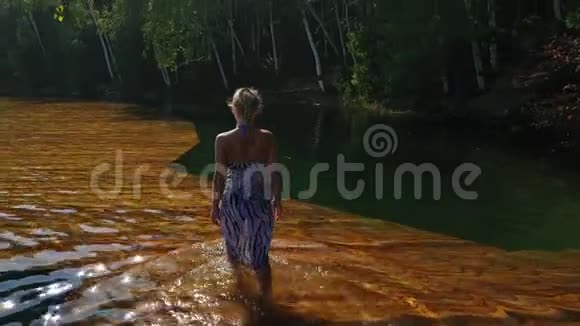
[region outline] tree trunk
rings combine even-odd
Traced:
[[[563,19],[562,9],[561,0],[553,0],[553,4],[554,14],[555,18],[559,21],[562,21]]]
[[[99,31],[97,31],[97,32],[101,45],[104,55],[107,67],[111,80],[113,80],[115,79],[115,75],[112,67],[106,45],[104,39],[103,34]]]
[[[236,37],[234,27],[234,14],[233,12],[234,0],[229,1],[229,15],[228,22],[230,31],[230,35],[231,43],[232,67],[234,75],[237,75],[238,71],[236,44],[235,39]]]
[[[478,41],[472,37],[471,44],[472,54],[478,87],[482,91],[486,89],[485,78],[483,74],[483,64],[482,60],[480,47]],[[472,12],[472,0],[464,0],[466,10],[470,23],[475,27],[476,22]]]
[[[324,0],[320,0],[320,20],[321,22],[325,22],[326,20],[325,15]],[[329,43],[327,37],[325,37],[323,38],[324,46],[324,56],[327,60],[329,56],[329,47],[328,49]],[[338,56],[338,53],[335,54]],[[314,8],[312,9],[316,12],[314,9]]]
[[[164,107],[163,114],[167,116],[172,114],[173,110],[173,92],[171,79],[169,73],[166,68],[159,65],[159,69],[160,69],[165,86],[166,92]]]
[[[171,81],[170,76],[166,68],[164,67],[159,66],[159,68],[161,72],[164,83],[167,88],[170,88],[172,85]]]
[[[164,107],[163,113],[166,115],[170,115],[173,110],[173,95],[171,79],[169,74],[166,68],[159,63],[158,56],[157,46],[154,44],[153,46],[154,56],[161,74],[165,87],[166,91]]]
[[[110,57],[112,60],[113,67],[120,81],[122,81],[122,80],[119,68],[117,63],[116,56],[115,56],[113,51],[111,42],[107,34],[104,34],[103,36],[107,47],[109,52]]]
[[[224,86],[226,90],[229,90],[229,83],[223,67],[222,61],[216,46],[213,40],[211,40],[211,44],[214,54],[217,63],[222,79]]]
[[[170,88],[172,85],[170,76],[166,68],[159,63],[158,59],[157,50],[157,46],[154,45],[153,47],[154,53],[155,58],[157,62],[159,70],[160,70],[164,84],[167,88]]]
[[[255,24],[252,24],[251,31],[251,47],[253,52],[256,53],[257,53],[256,39],[256,35],[255,28],[256,30]]]
[[[340,41],[344,65],[347,66],[347,53],[343,28],[340,18],[340,12],[339,14],[340,9],[339,0],[335,0],[335,17],[339,34],[339,39]]]
[[[111,80],[115,80],[115,75],[113,70],[111,64],[108,51],[104,39],[103,35],[100,30],[94,11],[93,4],[92,0],[87,0],[89,11],[90,14],[96,29],[97,34],[99,38],[105,59],[108,70]]]
[[[344,8],[346,25],[347,27],[347,33],[349,33],[350,34],[352,30],[351,28],[350,19],[350,11],[349,9],[350,7],[347,1],[349,0],[343,0],[343,4]]]
[[[347,30],[347,41],[348,39],[348,38],[352,32],[350,21],[350,16],[348,0],[343,0],[343,5],[344,9],[345,19]],[[353,52],[349,50],[349,52],[354,63],[356,64],[357,62],[357,60]]]
[[[338,49],[336,45],[330,36],[323,22],[320,18],[316,13],[314,9],[310,6],[310,4],[306,0],[305,5],[309,12],[317,22],[322,30],[326,40],[327,40],[338,57],[339,53]]]
[[[240,52],[245,59],[245,51],[237,35],[237,33],[234,33],[234,37],[235,37],[236,44]]]
[[[314,137],[313,142],[314,148],[316,151],[319,147],[321,142],[323,128],[323,124],[325,115],[325,111],[323,108],[319,108],[319,111],[316,123],[314,130]]]
[[[277,74],[279,73],[279,64],[278,57],[276,40],[274,23],[273,20],[273,14],[274,0],[270,1],[270,10],[269,19],[270,31],[272,46],[273,56],[276,75]]]
[[[478,87],[482,91],[486,89],[486,85],[485,78],[483,74],[483,63],[482,61],[480,48],[478,43],[476,40],[472,40],[471,42],[473,61],[474,61],[474,65],[476,76]]]
[[[237,62],[235,38],[233,23],[234,22],[230,19],[229,23],[230,29],[231,47],[232,63],[232,67],[234,75],[237,75],[238,70],[237,69]]]
[[[449,89],[448,64],[446,43],[444,34],[441,30],[440,24],[438,23],[436,26],[438,50],[440,54],[440,78],[442,89],[443,95],[449,95]],[[434,21],[439,22],[441,16],[440,11],[440,0],[435,0]]]
[[[166,87],[166,93],[164,107],[163,113],[165,117],[169,117],[173,114],[174,104],[174,89],[171,87]]]
[[[302,10],[302,18],[305,30],[314,58],[316,67],[316,71],[319,85],[322,91],[326,92],[324,83],[323,79],[323,75],[321,63],[319,53],[315,43],[310,29],[310,25],[307,17],[305,12]]]
[[[261,19],[259,10],[256,10],[256,27],[257,39],[256,41],[257,45],[257,49],[258,57],[260,57],[261,53],[262,30]]]
[[[179,70],[179,66],[178,64],[175,68],[175,78],[174,78],[176,86],[178,83],[179,85],[180,77]]]
[[[490,57],[490,63],[491,67],[494,72],[498,72],[499,70],[498,54],[497,41],[497,32],[496,9],[496,5],[495,0],[488,0],[489,27],[491,32],[491,38],[489,47]]]
[[[32,12],[32,11],[31,7],[28,11],[28,18],[32,26],[39,45],[41,49],[44,58],[45,56],[46,58],[46,51],[44,45],[40,36],[38,28],[33,15]]]

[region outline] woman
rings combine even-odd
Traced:
[[[263,293],[269,292],[270,274],[269,253],[274,221],[279,219],[281,214],[280,182],[277,173],[268,175],[276,165],[276,154],[274,138],[271,132],[256,128],[255,121],[263,109],[262,99],[258,91],[252,88],[241,88],[236,91],[229,105],[237,123],[236,128],[218,135],[215,142],[215,152],[216,170],[214,175],[212,208],[211,217],[213,222],[221,228],[229,260],[235,267],[241,265],[249,267],[258,273]]]

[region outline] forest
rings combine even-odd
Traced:
[[[252,84],[263,88],[284,90],[309,89],[336,96],[346,106],[358,110],[392,111],[410,108],[416,111],[464,107],[470,98],[493,92],[505,79],[517,75],[514,68],[532,60],[530,53],[540,49],[549,38],[565,33],[573,39],[580,20],[577,4],[570,0],[518,0],[501,2],[496,0],[296,0],[289,1],[271,0],[0,0],[0,26],[3,36],[0,41],[1,93],[10,95],[96,98],[140,102],[197,102],[208,94],[228,94],[235,86]]]

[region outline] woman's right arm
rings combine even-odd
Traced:
[[[215,168],[213,180],[212,203],[211,217],[214,224],[219,225],[220,223],[220,205],[224,190],[225,186],[226,170],[226,155],[224,143],[225,140],[223,135],[217,135],[215,142]]]

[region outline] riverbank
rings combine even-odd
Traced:
[[[479,123],[485,126],[497,126],[518,145],[541,155],[554,157],[560,160],[571,160],[576,164],[579,159],[577,152],[580,146],[580,94],[578,87],[580,80],[578,73],[580,69],[580,34],[571,30],[566,30],[545,40],[540,47],[531,49],[523,60],[501,74],[486,93],[468,100],[464,111],[458,110],[459,116],[470,124]]]

